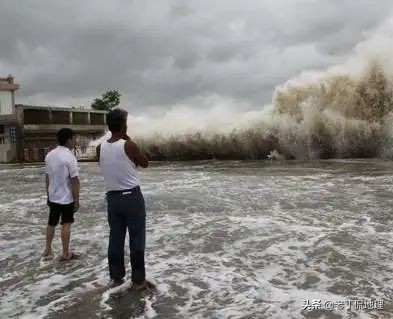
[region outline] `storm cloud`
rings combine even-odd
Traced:
[[[209,97],[213,96],[240,102],[238,106],[247,109],[257,109],[270,102],[274,87],[303,70],[324,68],[344,60],[354,46],[390,18],[392,14],[393,4],[390,0],[289,0],[214,0],[183,1],[179,0],[142,1],[110,0],[64,1],[2,0],[0,6],[0,76],[13,74],[21,87],[17,97],[18,103],[70,105],[89,105],[92,99],[109,89],[119,89],[122,94],[122,106],[138,114],[165,111],[177,105],[187,104],[197,107],[208,107]]]

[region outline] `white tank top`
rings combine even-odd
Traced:
[[[112,143],[105,141],[101,144],[100,151],[100,165],[106,187],[106,191],[110,191],[127,190],[139,186],[140,182],[137,173],[135,163],[129,159],[125,151],[125,140],[121,139]]]

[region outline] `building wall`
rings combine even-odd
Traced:
[[[88,117],[88,113],[82,112],[73,112],[73,124],[82,125],[88,125],[89,123]]]
[[[52,109],[51,116],[52,114],[51,124],[62,124],[67,125],[71,124],[70,121],[70,111],[53,111]]]
[[[0,162],[12,162],[18,160],[28,162],[42,161],[46,152],[57,145],[57,141],[56,132],[63,127],[69,127],[73,129],[77,135],[78,151],[86,160],[88,146],[91,141],[102,136],[106,129],[105,112],[88,111],[84,111],[72,108],[65,108],[45,107],[21,105],[15,106],[17,122],[13,123],[7,123],[7,125],[15,125],[17,129],[17,145],[0,146]],[[7,147],[7,156],[3,155]]]
[[[5,114],[13,114],[12,94],[12,92],[10,91],[0,91],[0,114],[4,115]]]
[[[0,163],[6,163],[15,162],[17,157],[17,151],[16,144],[0,144]]]
[[[3,126],[3,127],[0,131],[3,134],[0,134],[0,163],[2,162],[3,163],[16,161],[17,155],[17,146],[15,138],[15,132],[12,132],[11,126]]]
[[[33,110],[26,109],[28,110],[23,110],[24,122],[24,124],[50,124],[51,122],[49,110],[37,110],[31,109]]]
[[[106,124],[105,119],[105,114],[103,114],[91,113],[91,124],[94,125],[104,125]]]

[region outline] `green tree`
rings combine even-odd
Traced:
[[[101,98],[96,98],[91,105],[92,108],[96,110],[104,110],[108,111],[114,108],[119,105],[120,101],[120,98],[121,94],[116,90],[108,90],[108,91],[103,94],[102,94]]]

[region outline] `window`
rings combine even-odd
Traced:
[[[12,143],[16,143],[16,128],[14,127],[10,127],[10,132],[9,134],[10,138],[10,142]]]
[[[0,135],[4,135],[4,125],[0,125]]]

